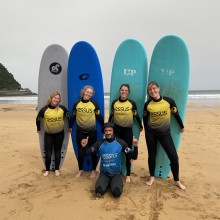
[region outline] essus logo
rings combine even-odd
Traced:
[[[62,70],[62,66],[58,63],[54,62],[55,63],[52,63],[49,67],[50,72],[55,75],[56,75],[60,74]]]

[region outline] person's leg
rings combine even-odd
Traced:
[[[55,175],[58,176],[60,175],[59,169],[61,158],[61,151],[64,138],[64,131],[63,131],[59,133],[54,135],[54,145],[55,161]]]
[[[112,177],[111,178],[110,186],[111,188],[112,193],[114,197],[120,197],[121,193],[122,195],[123,187],[123,183],[122,176],[123,175],[119,174],[117,175],[116,175]]]
[[[78,154],[77,158],[79,171],[78,172],[76,176],[76,178],[78,178],[82,175],[83,169],[83,163],[84,159],[82,155],[82,150],[81,141],[83,138],[87,138],[85,137],[84,136],[82,132],[81,132],[77,129],[76,133],[76,137],[78,150]]]
[[[101,196],[104,195],[107,190],[107,189],[109,185],[110,180],[108,176],[104,174],[100,174],[96,182],[95,187],[95,192],[97,196]]]
[[[46,173],[45,171],[44,176],[48,176],[49,174],[51,162],[51,158],[53,146],[53,140],[52,135],[45,133],[44,139],[45,155],[45,159]]]
[[[96,176],[96,169],[98,161],[98,158],[97,153],[93,153],[91,154],[92,164],[92,172],[90,178],[95,178]],[[88,146],[91,147],[97,140],[97,130],[95,130],[97,129],[93,130],[89,133]]]
[[[132,149],[133,141],[133,133],[132,128],[127,128],[116,125],[115,125],[117,133],[117,137],[118,137],[124,140],[127,144],[130,149]],[[130,175],[131,169],[131,165],[132,161],[129,155],[125,154],[126,162],[126,182],[129,183],[131,182]]]
[[[171,170],[174,178],[175,184],[176,185],[180,188],[183,189],[185,189],[185,187],[179,180],[179,160],[177,152],[171,136],[169,133],[168,135],[164,135],[160,137],[160,140],[159,140],[167,155],[171,163]]]
[[[150,179],[145,183],[149,186],[153,185],[155,172],[156,162],[157,145],[157,139],[155,135],[150,132],[145,132],[146,144],[147,144],[148,154],[148,164],[150,175]]]

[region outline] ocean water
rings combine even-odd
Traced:
[[[188,103],[193,103],[201,105],[219,105],[220,103],[220,90],[200,90],[198,91],[189,91],[188,99]],[[0,97],[0,104],[36,104],[37,106],[37,97],[36,95],[34,96],[4,96]],[[108,107],[109,105],[109,101],[110,95],[109,93],[105,93],[104,97],[105,101],[105,106]]]

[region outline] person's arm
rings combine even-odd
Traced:
[[[40,132],[41,128],[41,121],[44,117],[44,114],[46,110],[46,107],[43,107],[38,113],[37,117],[36,118],[36,122],[37,132]]]
[[[122,147],[122,151],[130,157],[130,159],[136,160],[138,156],[138,141],[133,135],[133,142],[134,148],[133,150],[129,148],[127,144],[124,140],[117,138],[116,139]]]
[[[102,115],[98,104],[94,101],[92,101],[95,107],[95,115],[96,117],[100,122],[103,127],[104,124],[104,119]]]
[[[68,125],[69,123],[69,112],[65,106],[61,105],[59,107],[63,110],[64,114],[64,118],[65,116],[68,120]]]
[[[135,118],[140,128],[140,132],[141,130],[142,132],[143,128],[140,117],[139,117],[136,104],[134,101],[130,100],[132,104],[133,117]]]
[[[88,143],[89,136],[87,136],[87,138],[81,140],[82,151],[82,155],[85,156],[87,156],[93,153],[98,153],[99,149],[100,146],[103,141],[104,140],[98,141],[96,141],[92,146],[87,149],[86,147]]]
[[[109,117],[108,122],[113,122],[114,124],[114,105],[117,100],[114,100],[111,105],[111,111]]]
[[[76,107],[78,103],[77,101],[76,103],[73,104],[75,105],[73,105],[71,114],[69,118],[69,129],[72,129],[73,124],[76,119],[76,115],[77,111]]]
[[[149,102],[148,101],[144,104],[143,115],[143,122],[145,130],[146,131],[148,125],[148,121],[149,113],[147,109],[148,104]]]

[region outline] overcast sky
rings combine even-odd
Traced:
[[[32,91],[37,92],[38,82],[38,76],[41,58],[46,47],[54,43],[62,45],[69,53],[73,45],[77,42],[83,40],[87,41],[93,45],[99,57],[102,70],[105,89],[105,92],[109,92],[110,79],[113,61],[116,50],[120,43],[126,39],[131,38],[139,40],[145,47],[149,63],[153,49],[160,38],[166,35],[173,34],[177,35],[184,39],[188,47],[190,58],[191,73],[190,82],[190,90],[216,89],[220,89],[220,0],[100,0],[21,0],[17,1],[11,0],[1,0],[0,26],[1,30],[0,39],[0,61],[21,85],[24,88],[30,88]]]

